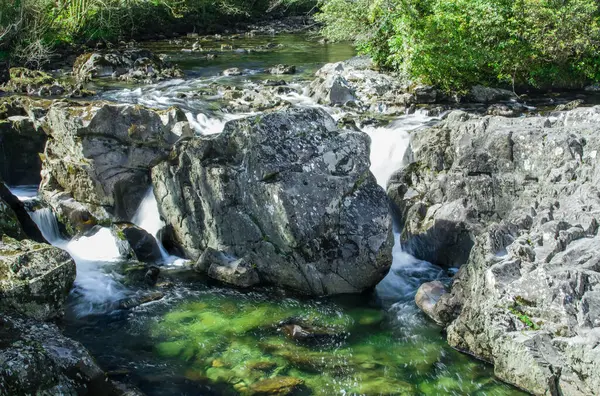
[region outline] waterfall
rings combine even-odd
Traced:
[[[403,250],[400,240],[400,229],[395,225],[392,265],[389,273],[376,287],[377,296],[385,306],[389,306],[391,310],[398,318],[399,327],[409,329],[419,325],[422,320],[422,316],[416,307],[413,300],[418,287],[423,283],[443,276],[443,270],[428,262],[417,259]],[[410,131],[421,128],[433,119],[418,112],[417,113],[399,118],[386,126],[378,127],[366,127],[362,130],[371,137],[371,170],[377,180],[378,184],[385,188],[390,176],[405,165],[405,156],[410,140]]]
[[[165,224],[161,219],[156,199],[154,193],[152,186],[147,192],[139,206],[131,221],[135,225],[143,229],[155,238],[160,250],[163,263],[173,265],[179,265],[183,264],[183,260],[179,257],[170,255],[163,246],[160,236],[160,231],[164,228]]]
[[[127,297],[127,289],[117,280],[118,276],[112,273],[110,266],[122,258],[118,242],[109,228],[101,227],[93,235],[80,237],[70,240],[64,238],[61,234],[57,219],[50,208],[42,208],[30,213],[31,218],[37,225],[45,239],[52,245],[67,251],[74,260],[77,267],[77,273],[75,282],[73,308],[76,315],[80,317],[94,313],[106,312],[114,308],[117,302]]]
[[[410,131],[420,128],[433,119],[420,112],[402,117],[392,122],[388,125],[379,127],[367,126],[362,130],[369,135],[371,139],[371,150],[370,154],[371,170],[380,185],[385,189],[390,176],[404,165],[404,157],[410,141]]]

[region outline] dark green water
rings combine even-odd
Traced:
[[[396,248],[393,269],[376,291],[369,295],[340,297],[333,299],[303,299],[276,289],[266,289],[250,293],[220,286],[201,277],[177,276],[182,272],[162,271],[160,290],[167,295],[163,299],[126,311],[119,310],[76,319],[71,311],[65,323],[66,334],[82,342],[114,379],[134,384],[150,396],[187,395],[283,394],[320,395],[520,395],[519,391],[494,379],[492,367],[448,347],[440,328],[427,320],[416,307],[412,299],[420,283],[440,277],[441,269],[409,257]],[[356,53],[348,44],[321,44],[307,36],[283,35],[280,36],[201,42],[204,53],[181,52],[181,48],[191,48],[193,40],[177,43],[166,42],[147,44],[150,49],[165,54],[184,69],[187,79],[142,87],[120,86],[109,79],[97,85],[105,91],[100,96],[117,101],[140,103],[160,107],[176,104],[193,114],[219,111],[219,98],[178,98],[179,93],[197,92],[211,85],[246,84],[258,79],[275,78],[259,70],[282,63],[297,65],[298,73],[292,76],[277,76],[301,86],[325,63],[348,59]],[[126,285],[131,294],[145,287],[130,282],[114,264],[105,264],[105,274]],[[232,67],[244,69],[246,75],[238,77],[218,77],[223,70]],[[267,44],[275,48],[263,52],[237,53],[235,49],[254,49]],[[74,308],[83,296],[74,296],[71,301]],[[205,53],[218,53],[215,59],[206,59]],[[221,51],[221,45],[231,45],[233,50]]]

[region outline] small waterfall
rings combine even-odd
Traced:
[[[433,119],[419,112],[398,119],[385,126],[378,127],[368,126],[364,127],[363,131],[371,137],[371,151],[370,155],[371,165],[371,170],[380,185],[385,189],[390,176],[404,165],[404,157],[410,141],[410,131],[420,128]]]
[[[399,318],[396,322],[399,328],[405,329],[406,333],[410,333],[412,328],[419,326],[423,319],[413,300],[418,287],[423,283],[443,276],[443,270],[428,262],[417,259],[403,250],[400,241],[400,230],[395,226],[392,266],[389,273],[376,287],[377,297]],[[362,130],[371,137],[371,170],[377,180],[378,184],[385,188],[391,175],[405,165],[404,159],[410,140],[410,131],[420,128],[433,119],[419,112],[399,118],[384,127],[366,127]]]
[[[57,220],[50,208],[45,207],[29,213],[31,218],[36,224],[40,230],[44,238],[51,244],[58,247],[65,248],[68,241],[62,237]]]
[[[10,186],[8,187],[12,194],[16,197],[21,201],[28,201],[33,199],[37,197],[38,193],[38,185],[20,185],[18,186]]]
[[[118,276],[111,271],[111,264],[117,262],[122,258],[119,248],[119,244],[109,228],[99,228],[95,234],[70,240],[63,238],[56,217],[50,208],[42,208],[30,213],[31,218],[37,225],[45,239],[54,246],[67,251],[77,264],[77,274],[73,294],[75,298],[73,302],[73,308],[76,315],[80,317],[95,313],[102,313],[113,309],[116,304],[127,296],[128,291],[118,280]]]
[[[161,220],[157,202],[154,193],[152,186],[147,192],[136,212],[131,222],[137,226],[145,230],[155,238],[160,250],[163,263],[173,265],[180,265],[184,262],[180,257],[169,255],[161,241],[160,232],[166,224]]]

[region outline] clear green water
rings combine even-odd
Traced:
[[[425,319],[412,301],[419,283],[439,277],[440,270],[428,264],[405,262],[400,253],[400,262],[374,294],[326,299],[303,299],[272,288],[249,293],[223,287],[202,277],[164,271],[158,288],[165,293],[165,298],[127,311],[118,311],[82,318],[67,317],[65,332],[85,345],[114,379],[134,384],[150,396],[185,395],[289,394],[306,395],[520,395],[519,391],[494,379],[492,367],[448,347],[440,328]],[[102,96],[117,101],[131,101],[160,107],[176,104],[195,114],[211,107],[208,99],[179,99],[176,93],[202,90],[208,85],[246,84],[248,80],[274,78],[256,71],[281,63],[297,65],[297,75],[276,77],[304,85],[322,64],[347,59],[356,54],[348,44],[320,44],[310,37],[299,35],[279,36],[203,42],[202,46],[209,51],[220,49],[222,44],[251,49],[264,44],[283,45],[276,50],[242,54],[224,50],[213,60],[205,59],[203,53],[182,53],[181,48],[191,48],[193,40],[182,43],[151,43],[145,45],[156,52],[165,54],[184,69],[187,80],[143,87],[120,86],[111,80],[102,81],[97,86],[106,91]],[[131,294],[147,289],[136,282],[128,281],[122,270],[106,264],[106,274],[125,284]],[[231,66],[248,70],[246,76],[226,78],[217,76]],[[310,335],[291,337],[295,324]],[[73,296],[72,306],[76,306],[78,296]],[[220,106],[217,99],[212,106]]]

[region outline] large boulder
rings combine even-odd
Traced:
[[[390,184],[390,191],[405,216],[405,237],[418,237],[422,247],[430,246],[429,257],[443,263],[442,256],[462,249],[470,254],[452,284],[451,292],[439,295],[430,301],[436,305],[424,304],[428,314],[447,326],[448,343],[452,346],[493,363],[498,377],[537,395],[595,395],[600,393],[600,380],[597,374],[600,364],[600,236],[598,232],[600,221],[600,165],[597,158],[600,148],[600,106],[528,118],[479,117],[458,112],[436,127],[415,133],[412,140],[411,164]],[[450,229],[464,231],[465,239],[458,242],[461,249],[456,248],[457,236],[444,234]],[[456,255],[451,264],[461,264]]]
[[[38,243],[28,240],[20,241],[4,236],[0,242],[0,297],[4,309],[9,308],[33,318],[40,320],[45,320],[61,316],[64,303],[75,279],[76,273],[75,263],[65,251],[47,244]]]
[[[181,131],[190,134],[191,130],[182,111],[175,109],[156,111],[136,105],[117,105],[104,102],[81,103],[56,102],[46,115],[49,138],[43,158],[42,189],[45,193],[56,191],[66,192],[76,201],[88,207],[90,212],[101,218],[105,211],[116,219],[126,221],[131,219],[150,184],[149,169],[166,158],[173,143],[182,137]],[[67,202],[69,197],[60,197],[61,202]]]
[[[73,76],[79,81],[83,82],[102,77],[117,77],[122,80],[127,81],[135,81],[154,82],[170,78],[179,77],[183,77],[182,71],[178,68],[167,63],[150,51],[142,49],[133,49],[121,51],[112,51],[100,53],[85,53],[78,57],[74,64],[73,71]]]
[[[1,315],[0,320],[0,395],[98,395],[118,395],[119,393],[84,347],[79,343],[63,336],[55,325],[47,323],[42,323],[16,316]]]
[[[292,109],[265,115],[229,122],[222,133],[215,136],[190,140],[178,146],[168,162],[164,162],[152,170],[153,183],[160,211],[178,242],[190,258],[197,260],[205,250],[212,249],[211,257],[199,260],[198,267],[221,280],[234,284],[251,285],[256,281],[290,288],[314,295],[360,292],[377,284],[387,272],[391,264],[392,231],[387,198],[369,170],[369,137],[361,132],[339,130],[331,117],[319,109]]]

